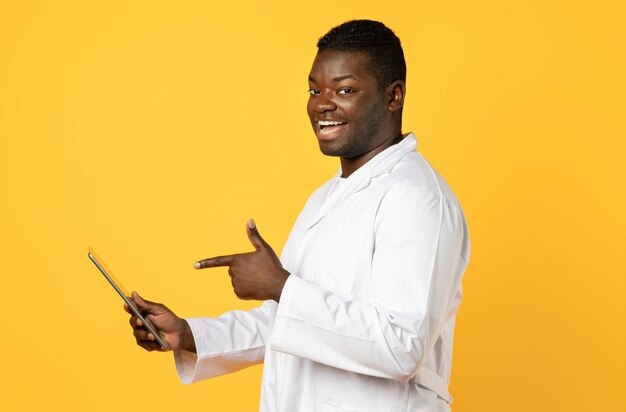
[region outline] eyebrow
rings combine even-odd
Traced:
[[[331,80],[335,83],[340,82],[347,79],[352,79],[357,80],[357,78],[355,76],[350,74],[345,74],[347,75],[343,75],[335,77]],[[311,76],[308,77],[309,81],[316,82],[318,82]]]

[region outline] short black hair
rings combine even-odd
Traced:
[[[383,89],[396,80],[406,81],[406,65],[400,40],[393,31],[380,22],[369,20],[351,20],[331,29],[327,34],[320,38],[317,44],[318,53],[323,51],[358,52],[366,54],[369,58],[370,70],[378,82],[379,87]]]

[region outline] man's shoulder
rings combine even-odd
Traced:
[[[436,197],[449,202],[454,205],[459,207],[457,198],[452,190],[446,181],[431,164],[427,161],[421,153],[415,151],[405,155],[386,176],[381,176],[382,178],[380,183],[385,186],[385,197],[394,197],[398,198],[407,197],[416,197],[427,198]]]
[[[441,190],[441,183],[446,181],[442,177],[419,152],[415,151],[406,154],[389,172],[385,179],[392,190],[407,190],[429,192],[437,195]]]

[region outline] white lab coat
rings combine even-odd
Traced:
[[[182,382],[189,383],[234,371],[264,361],[261,403],[262,412],[331,411],[448,411],[452,399],[448,392],[455,316],[462,297],[461,279],[469,258],[469,240],[466,223],[461,207],[447,184],[416,150],[415,135],[409,134],[403,141],[381,152],[333,190],[340,177],[340,172],[312,195],[295,223],[281,256],[282,264],[291,274],[282,292],[280,304],[270,300],[252,311],[231,311],[218,318],[188,318],[196,343],[197,355],[183,351],[174,352],[177,369]]]

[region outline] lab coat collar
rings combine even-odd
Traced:
[[[351,193],[359,191],[368,186],[372,178],[376,177],[384,173],[390,172],[397,163],[407,154],[416,150],[417,145],[417,141],[416,137],[413,133],[409,133],[398,143],[384,150],[358,169],[352,175],[347,178],[346,183],[353,181],[352,185],[348,185],[352,187]],[[336,178],[340,177],[342,173],[341,167]]]
[[[390,172],[397,163],[407,154],[416,150],[417,144],[416,136],[411,132],[398,143],[384,150],[354,172],[329,196],[328,193],[336,185],[342,174],[341,168],[330,182],[326,186],[326,191],[322,194],[323,202],[314,217],[309,223],[308,228],[312,227],[325,217],[335,204],[355,193],[366,188],[374,177]]]

